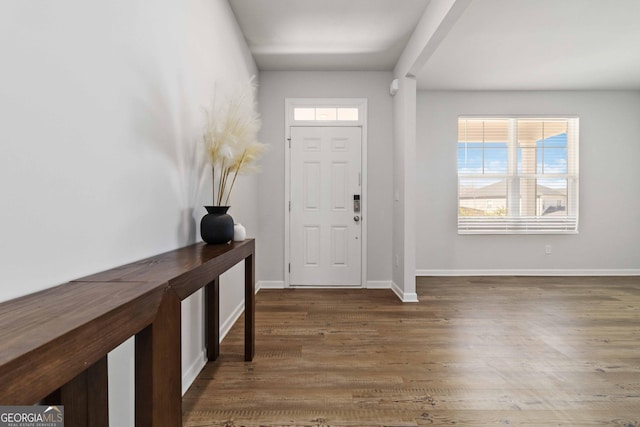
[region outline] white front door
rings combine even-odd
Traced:
[[[361,155],[362,133],[360,127],[291,127],[290,188],[291,211],[290,216],[290,286],[361,286],[361,238],[362,216],[356,204],[360,204],[361,188]]]

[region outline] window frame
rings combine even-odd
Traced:
[[[461,115],[457,119],[458,129],[456,148],[457,196],[458,234],[578,234],[579,192],[579,117],[572,115],[538,115],[534,116],[520,115],[481,116]],[[487,142],[503,142],[501,141],[485,141],[484,123],[481,133],[482,137],[482,163],[480,173],[460,172],[460,142],[473,143],[472,138],[461,138],[460,132],[462,120],[479,121],[508,120],[507,161],[506,173],[485,173],[485,149],[492,148],[483,146]],[[541,172],[539,166],[539,150],[545,151],[544,141],[556,135],[547,136],[542,132],[542,148],[538,147],[539,138],[533,148],[535,155],[535,173],[525,173],[520,170],[520,161],[519,150],[524,148],[518,134],[518,124],[522,125],[525,121],[555,122],[560,121],[567,121],[566,142],[566,171],[562,173],[545,173],[543,163]],[[461,215],[462,209],[469,207],[461,205],[463,184],[465,180],[478,180],[482,179],[504,181],[506,187],[505,204],[506,215]],[[544,193],[538,193],[539,181],[547,179],[566,179],[566,216],[546,216],[541,210],[544,206]],[[534,180],[534,197],[529,199],[529,209],[535,208],[535,215],[522,215],[522,201],[520,195],[522,179]]]
[[[326,98],[318,99],[296,98],[288,98],[286,101],[286,118],[290,126],[362,126],[365,122],[367,112],[366,107],[366,102],[360,99],[352,98]],[[314,110],[314,120],[296,120],[295,113],[296,109],[303,109]],[[315,112],[324,109],[336,109],[336,120],[321,119],[317,118]],[[338,118],[338,109],[357,110],[357,120],[347,120]]]

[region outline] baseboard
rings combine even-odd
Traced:
[[[205,366],[207,362],[206,350],[204,348],[193,361],[187,370],[182,375],[182,394],[184,395],[188,389],[192,384]],[[244,312],[245,303],[244,298],[237,307],[233,310],[231,314],[222,324],[220,328],[220,334],[219,339],[221,343],[235,323]]]
[[[259,289],[284,289],[285,285],[284,281],[258,281],[256,288]],[[366,289],[392,289],[392,281],[366,281]],[[346,286],[343,288],[354,288],[351,286]],[[303,286],[306,288],[313,288],[311,287]]]
[[[284,281],[258,281],[257,284],[256,288],[257,290],[264,289],[284,289],[285,285]]]
[[[182,375],[182,395],[184,395],[195,380],[199,374],[205,366],[207,362],[206,350],[203,349],[202,351],[195,359],[186,371]]]
[[[293,289],[365,289],[360,285],[291,285],[290,288]]]
[[[401,289],[393,282],[391,282],[391,288],[393,291],[403,303],[419,302],[418,298],[416,293],[406,293]]]
[[[393,286],[391,281],[367,281],[366,286],[367,289],[392,289],[392,285]]]
[[[640,269],[454,269],[450,270],[438,269],[420,269],[416,271],[416,276],[633,276],[640,275]]]
[[[240,316],[244,313],[245,303],[244,297],[239,305],[235,308],[227,319],[221,324],[220,329],[219,339],[220,343],[224,339]]]

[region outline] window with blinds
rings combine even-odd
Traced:
[[[457,165],[458,175],[458,234],[574,234],[578,232],[578,162],[578,118],[520,118],[516,117],[494,118],[460,117],[458,121]]]

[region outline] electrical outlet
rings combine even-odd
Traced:
[[[550,244],[547,244],[545,247],[545,253],[546,255],[550,255],[552,253],[552,249]]]
[[[399,267],[399,255],[395,255],[395,266],[398,267]]]

